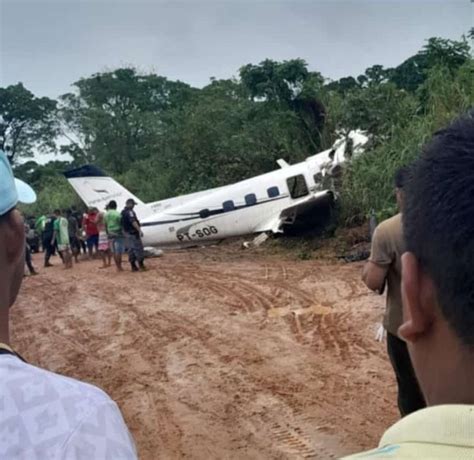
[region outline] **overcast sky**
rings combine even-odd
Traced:
[[[133,65],[146,72],[152,71],[172,79],[178,79],[199,87],[208,83],[210,77],[227,78],[237,75],[239,67],[247,63],[257,63],[266,58],[281,60],[300,57],[308,62],[310,69],[320,71],[324,76],[335,79],[348,75],[357,75],[373,63],[393,67],[420,49],[425,39],[434,36],[458,39],[472,27],[472,5],[470,0],[389,0],[276,1],[216,0],[212,1],[90,0],[0,0],[0,86],[22,82],[37,95],[55,97],[71,89],[70,85],[81,77],[120,66]]]

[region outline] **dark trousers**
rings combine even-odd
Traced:
[[[133,267],[135,266],[137,261],[141,267],[143,266],[144,256],[144,250],[142,241],[140,235],[126,234],[126,242],[128,254],[129,261]]]
[[[52,255],[53,255],[55,251],[55,247],[51,244],[51,238],[46,237],[44,238],[43,239],[44,261],[45,265],[49,264],[50,259]]]
[[[26,245],[25,252],[25,261],[31,275],[32,274],[36,271],[35,270],[32,264],[31,251],[29,245]]]
[[[406,343],[393,334],[387,332],[387,349],[390,360],[396,376],[398,387],[398,406],[402,417],[425,407],[426,403],[422,394],[413,368]]]

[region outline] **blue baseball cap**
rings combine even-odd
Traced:
[[[0,149],[0,216],[5,214],[16,206],[18,202],[29,204],[36,201],[36,194],[30,186],[24,182],[14,177],[9,161],[4,152]]]

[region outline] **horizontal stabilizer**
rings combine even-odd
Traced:
[[[280,167],[281,168],[286,168],[290,166],[284,159],[279,159],[278,158],[277,163]]]

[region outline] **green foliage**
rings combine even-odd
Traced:
[[[38,199],[36,203],[31,205],[23,205],[22,209],[26,215],[36,216],[49,213],[56,209],[67,209],[74,205],[79,209],[83,208],[84,206],[80,199],[63,176],[54,176],[45,178],[38,192]]]
[[[83,78],[74,84],[77,92],[66,94],[60,97],[60,116],[63,135],[69,138],[70,144],[62,147],[62,153],[68,153],[78,162],[95,163],[105,168],[111,173],[121,174],[127,171],[132,163],[152,156],[165,129],[165,113],[176,107],[181,106],[191,98],[194,92],[190,86],[180,82],[172,82],[163,77],[155,75],[139,75],[133,68],[123,68],[111,72],[96,74],[88,78]]]
[[[470,51],[469,46],[466,40],[458,41],[439,38],[430,38],[425,46],[416,55],[409,58],[393,70],[391,80],[400,88],[410,91],[416,91],[425,81],[431,69],[438,66],[449,68],[451,72],[455,72],[466,62],[470,60]]]
[[[382,136],[374,146],[354,161],[346,171],[342,193],[343,211],[343,219],[346,223],[359,222],[366,218],[372,208],[376,210],[380,219],[396,213],[396,206],[393,191],[393,179],[395,171],[401,166],[408,164],[415,159],[432,134],[469,109],[474,106],[474,60],[467,60],[455,73],[450,67],[436,66],[429,71],[423,84],[418,91],[419,97],[423,99],[424,111],[413,110],[414,106],[410,103],[411,111],[407,111],[403,103],[400,110],[389,111],[385,113],[385,124],[388,129],[382,130]],[[405,113],[406,119],[402,119]]]
[[[12,164],[18,156],[31,156],[34,148],[46,151],[55,151],[56,123],[55,111],[57,102],[45,97],[37,98],[20,83],[4,88],[0,88],[0,149],[6,151]]]
[[[466,39],[457,41],[431,37],[422,49],[395,68],[373,65],[357,76],[348,76],[334,82],[327,82],[319,72],[309,70],[305,60],[299,59],[277,62],[269,59],[240,67],[238,79],[218,80],[212,78],[208,85],[200,89],[153,74],[142,74],[131,68],[123,68],[82,78],[73,85],[73,91],[60,97],[58,102],[36,97],[20,84],[0,89],[0,133],[13,155],[26,156],[39,147],[52,148],[58,130],[67,143],[60,146],[60,150],[73,156],[72,165],[95,163],[145,201],[152,201],[230,183],[272,170],[280,157],[292,164],[331,146],[339,136],[355,129],[362,129],[369,135],[370,141],[364,154],[353,160],[344,173],[339,214],[346,224],[362,221],[373,208],[380,220],[396,212],[392,183],[394,170],[414,159],[432,133],[474,105],[474,65]],[[41,167],[32,161],[16,165],[16,174],[31,183],[39,191],[39,201],[32,210],[41,212],[78,203],[78,199],[60,173],[69,166],[62,162],[51,162]]]

